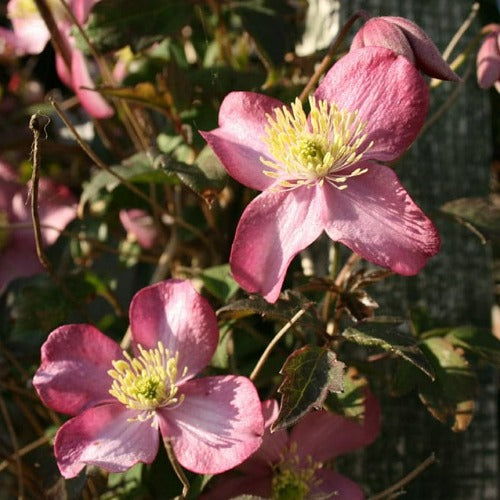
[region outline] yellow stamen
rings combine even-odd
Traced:
[[[169,350],[159,341],[156,349],[145,350],[142,346],[138,345],[140,355],[133,359],[125,350],[123,354],[125,359],[112,361],[113,369],[107,372],[113,380],[109,393],[128,408],[143,411],[143,413],[136,418],[142,421],[152,417],[157,408],[177,406],[182,403],[184,396],[177,397],[178,387],[176,383],[178,376],[178,351],[172,356]],[[182,371],[181,377],[187,373],[187,366]]]
[[[271,170],[263,170],[264,174],[277,180],[278,186],[282,189],[293,189],[304,185],[311,186],[317,183],[322,185],[325,181],[339,190],[347,188],[346,180],[366,173],[367,168],[356,168],[350,172],[345,171],[361,160],[364,154],[372,147],[373,143],[366,143],[365,124],[358,117],[358,113],[340,109],[333,103],[322,100],[317,101],[313,96],[309,100],[311,110],[308,118],[297,98],[291,106],[291,110],[286,106],[274,110],[274,117],[267,114],[268,124],[265,129],[266,134],[264,139],[274,160],[261,157],[260,161]]]

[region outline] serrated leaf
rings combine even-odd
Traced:
[[[343,338],[350,342],[367,347],[376,348],[390,352],[412,364],[432,379],[434,376],[431,366],[423,353],[416,343],[415,339],[409,334],[397,330],[393,324],[389,324],[377,322],[366,322],[353,327],[347,328],[342,334]]]
[[[134,0],[107,0],[98,3],[94,6],[84,27],[87,35],[93,45],[101,52],[115,51],[129,44],[134,52],[138,51],[152,44],[179,30],[188,23],[193,11],[193,3],[185,0],[142,0],[138,2]],[[88,47],[77,30],[73,30],[77,45],[82,50],[87,51]]]
[[[307,327],[317,332],[324,332],[324,325],[317,315],[315,309],[311,307],[313,304],[310,300],[298,292],[290,290],[286,290],[275,304],[270,304],[260,296],[251,296],[247,299],[236,301],[221,308],[216,313],[226,319],[239,319],[248,316],[258,314],[264,317],[264,318],[286,322],[290,320],[299,310],[303,309],[306,311],[296,324],[307,325]]]
[[[320,408],[329,392],[343,391],[343,377],[344,363],[337,360],[334,352],[322,347],[309,345],[297,350],[288,357],[280,372],[285,378],[277,391],[282,395],[281,401],[280,412],[276,420],[271,427],[272,432],[292,425],[313,408]]]
[[[109,168],[121,177],[132,183],[149,183],[164,184],[172,181],[163,170],[154,167],[152,159],[145,153],[138,153],[123,161],[121,165],[116,165]],[[86,203],[95,199],[101,190],[105,189],[110,193],[121,184],[120,180],[109,172],[101,170],[95,175],[91,179],[85,186],[81,195],[79,205],[79,211],[83,210]]]
[[[222,302],[224,303],[232,298],[239,288],[239,286],[234,279],[231,274],[229,263],[204,269],[198,276],[202,280],[205,287],[208,291]]]
[[[171,157],[162,156],[159,163],[164,172],[171,175],[175,174],[185,185],[198,194],[211,206],[217,195],[223,188],[226,182],[227,177],[227,173],[218,160],[214,160],[209,152],[199,155],[196,164],[188,164],[177,160]]]
[[[496,198],[478,198],[463,198],[451,201],[442,206],[441,210],[446,213],[456,217],[459,222],[466,223],[465,225],[479,234],[482,238],[498,240],[500,237],[500,204]]]
[[[445,338],[454,345],[462,348],[484,358],[498,367],[500,366],[500,341],[494,336],[490,330],[471,326],[462,326],[449,331]]]
[[[457,432],[466,430],[472,419],[474,407],[474,400],[477,390],[477,381],[474,373],[470,369],[466,360],[450,342],[443,338],[433,337],[424,341],[421,346],[426,352],[435,372],[435,381],[431,382],[423,377],[418,381],[420,398],[431,414],[439,421],[450,424],[453,431]]]

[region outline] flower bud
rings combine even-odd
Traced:
[[[436,46],[423,30],[414,23],[402,17],[387,16],[370,18],[354,36],[351,46],[351,50],[368,46],[377,46],[387,48],[407,58],[418,69],[429,76],[443,80],[458,81],[459,77],[455,74],[444,60]]]
[[[492,32],[486,36],[478,52],[476,61],[477,65],[477,78],[479,86],[485,89],[494,86],[500,93],[500,25],[490,25]]]

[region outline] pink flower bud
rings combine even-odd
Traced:
[[[437,47],[422,29],[414,23],[402,17],[387,16],[371,18],[367,21],[354,37],[351,46],[351,50],[368,46],[376,46],[388,48],[396,53],[405,57],[416,67],[424,73],[432,77],[444,80],[458,81],[459,77],[454,73],[442,57]]]
[[[477,78],[479,86],[485,89],[494,86],[500,93],[500,25],[490,25],[492,30],[492,31],[484,40],[477,54]]]

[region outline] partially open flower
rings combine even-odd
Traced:
[[[7,164],[0,160],[0,292],[13,279],[32,275],[43,270],[36,253],[35,242],[29,203],[27,203],[29,188],[19,183],[16,172]],[[41,179],[39,185],[39,195],[38,199],[40,220],[43,242],[48,245],[54,243],[60,232],[76,216],[76,201],[70,191],[64,186],[58,185],[47,179]]]
[[[484,29],[490,29],[491,31],[485,38],[478,52],[476,61],[477,65],[477,78],[479,86],[485,89],[494,86],[500,93],[500,25],[491,24]]]
[[[266,426],[262,447],[233,472],[232,471],[221,476],[212,490],[203,496],[203,500],[225,500],[242,495],[254,495],[260,498],[271,498],[279,500],[297,499],[319,499],[334,498],[350,500],[361,500],[364,496],[363,492],[357,484],[339,473],[332,466],[332,462],[335,457],[368,445],[376,438],[380,430],[380,409],[376,398],[367,389],[366,396],[365,414],[362,422],[357,422],[324,410],[311,412],[301,419],[290,432],[282,430],[270,434],[269,428],[278,415],[278,403],[273,400],[265,401],[262,405]]]
[[[123,351],[118,344],[89,324],[62,325],[51,333],[42,348],[42,363],[32,382],[43,402],[54,410],[74,416],[57,431],[54,444],[55,455],[62,475],[67,478],[75,477],[88,463],[112,472],[123,472],[138,462],[151,463],[158,452],[160,433],[164,441],[170,443],[179,463],[193,472],[204,474],[219,473],[239,465],[261,445],[263,430],[263,418],[258,394],[252,382],[244,377],[231,375],[194,378],[209,362],[215,351],[219,337],[216,317],[208,302],[196,292],[189,281],[169,280],[142,289],[133,298],[130,308],[133,356]]]
[[[152,216],[147,212],[141,209],[131,209],[129,210],[120,210],[119,215],[120,220],[123,226],[126,230],[131,239],[136,240],[141,247],[145,249],[151,249],[154,245],[158,237],[158,231]]]
[[[431,77],[443,80],[458,81],[459,77],[455,74],[444,60],[435,44],[419,26],[405,18],[392,16],[370,18],[355,35],[351,45],[351,50],[370,46],[385,47],[405,57],[420,70]]]
[[[385,48],[369,47],[352,51],[338,61],[327,74],[309,101],[309,115],[298,100],[289,106],[272,97],[250,92],[232,92],[225,97],[219,112],[219,127],[209,132],[201,132],[230,175],[246,186],[262,191],[246,208],[238,224],[231,251],[230,262],[234,278],[246,291],[262,294],[270,303],[277,300],[289,265],[296,254],[308,246],[325,231],[332,240],[341,242],[366,259],[404,275],[415,275],[439,249],[440,239],[435,227],[411,199],[392,170],[381,164],[399,157],[416,138],[424,122],[428,107],[428,88],[421,75],[407,59]]]

